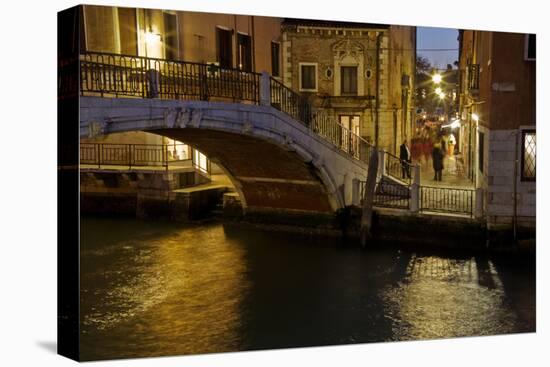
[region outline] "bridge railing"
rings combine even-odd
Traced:
[[[309,126],[311,122],[312,114],[311,106],[307,98],[300,94],[295,92],[274,78],[270,77],[270,88],[271,106],[287,114],[296,120],[301,122]]]
[[[420,188],[420,210],[425,211],[442,212],[474,216],[474,203],[475,191],[474,189],[442,187],[422,186]]]
[[[407,185],[410,185],[412,180],[412,164],[408,162],[402,160],[398,157],[388,152],[385,152],[385,158],[384,156],[385,166],[385,170],[386,174],[397,180],[402,182]]]
[[[312,115],[310,128],[314,132],[353,157],[363,162],[368,164],[373,145],[338,122],[334,116],[328,114],[321,109]]]
[[[97,168],[104,168],[107,166],[124,166],[130,169],[133,167],[161,167],[167,169],[172,165],[180,166],[178,163],[189,162],[197,169],[206,173],[210,173],[210,165],[208,160],[205,165],[197,161],[197,154],[194,154],[194,149],[185,144],[122,144],[100,143],[80,143],[80,164],[97,166]]]
[[[261,74],[199,63],[119,54],[92,52],[86,52],[80,55],[80,94],[105,97],[149,98],[199,100],[229,100],[260,104]],[[306,97],[292,90],[274,78],[270,77],[264,82],[269,83],[269,98],[271,106],[283,112],[307,126],[313,131],[353,157],[367,163],[372,147],[370,143],[342,125],[333,117],[321,111],[315,113],[311,104]]]
[[[382,179],[377,184],[374,192],[373,205],[379,207],[409,210],[411,197],[410,186],[405,185],[387,180]],[[366,181],[360,181],[360,194],[361,204],[365,194]]]
[[[146,98],[210,100],[212,98],[229,99],[233,101],[248,101],[254,103],[259,103],[259,82],[261,74],[245,72],[237,69],[222,69],[218,66],[184,61],[170,60],[127,55],[91,52],[87,52],[80,55],[80,89],[81,95],[120,96]]]

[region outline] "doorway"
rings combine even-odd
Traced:
[[[358,139],[360,131],[360,116],[356,115],[339,115],[339,122],[343,127],[340,141],[341,143],[341,148],[346,151],[351,152],[358,153],[358,146],[359,142]]]

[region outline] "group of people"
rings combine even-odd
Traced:
[[[400,148],[400,159],[402,163],[402,178],[406,177],[410,178],[410,165],[413,160],[421,163],[427,164],[431,158],[434,172],[434,181],[442,181],[443,164],[445,155],[450,155],[454,154],[454,150],[456,143],[455,136],[451,133],[445,134],[438,128],[427,127],[417,131],[411,142],[411,147],[409,148],[406,138]]]

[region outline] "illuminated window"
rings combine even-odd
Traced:
[[[206,155],[205,155],[201,152],[195,149],[193,149],[193,163],[194,167],[204,173],[209,173],[210,169],[209,168],[209,161]]]
[[[522,149],[521,172],[521,181],[534,181],[536,178],[536,132],[533,130],[524,130],[522,134]]]

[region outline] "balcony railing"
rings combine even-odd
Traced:
[[[205,165],[201,165],[197,160],[194,149],[185,144],[120,144],[98,143],[80,143],[80,164],[95,166],[98,168],[105,168],[108,166],[123,166],[129,169],[140,167],[160,168],[167,169],[172,166],[182,167],[184,162],[189,162],[197,169],[205,173],[210,173],[210,165],[208,159]]]

